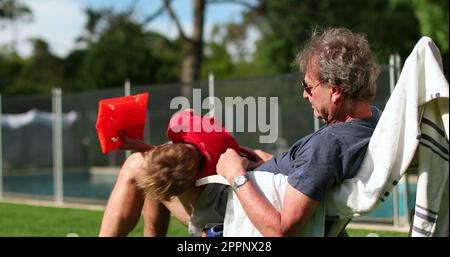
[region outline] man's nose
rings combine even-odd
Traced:
[[[302,95],[305,100],[308,100],[309,96],[306,91],[307,90],[303,90],[303,94]]]

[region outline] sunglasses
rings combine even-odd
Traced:
[[[301,80],[301,84],[303,88],[303,89],[308,95],[312,96],[312,89],[313,89],[320,85],[322,83],[320,82],[318,83],[314,86],[308,86],[308,85],[304,79],[302,82]]]

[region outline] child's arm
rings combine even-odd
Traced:
[[[273,156],[273,155],[258,149],[255,149],[257,150],[248,147],[242,146],[238,147],[240,148],[241,155],[246,155],[250,156],[256,161],[262,161],[264,162],[270,160]]]
[[[140,152],[144,152],[152,149],[156,146],[146,144],[140,141],[127,137],[123,132],[119,132],[119,135],[123,142],[119,149],[126,150],[131,150]]]

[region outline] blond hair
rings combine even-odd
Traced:
[[[184,143],[177,144],[168,144],[159,146],[152,150],[144,153],[144,160],[142,164],[141,170],[136,179],[137,186],[143,191],[146,197],[162,201],[167,200],[180,194],[193,184],[194,179],[198,172],[199,156],[196,149],[189,145]]]

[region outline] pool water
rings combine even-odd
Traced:
[[[390,218],[394,216],[394,209],[393,192],[391,192],[384,202],[383,202],[372,212],[365,216],[376,218]],[[398,207],[400,216],[406,216],[406,209],[405,205],[406,201],[405,190],[406,185],[403,183],[399,183],[396,187],[398,191],[398,200],[399,204]],[[415,206],[416,184],[410,182],[408,186],[409,188],[409,207],[410,209]]]
[[[83,198],[90,199],[107,200],[113,188],[113,181],[98,181],[94,179],[92,175],[86,172],[87,173],[64,174],[63,179],[63,191],[64,197]],[[53,177],[52,173],[47,175],[37,175],[15,176],[5,176],[3,179],[3,188],[4,192],[37,195],[50,196],[54,195],[53,181]]]

